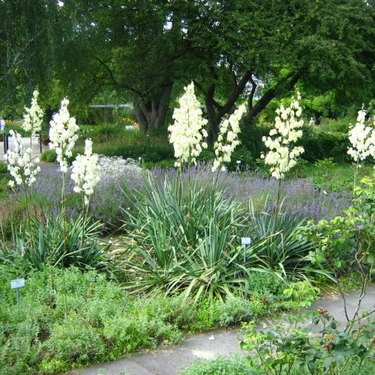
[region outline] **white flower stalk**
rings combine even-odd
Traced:
[[[297,146],[293,146],[295,142],[302,137],[302,132],[301,128],[304,122],[301,118],[302,110],[299,104],[300,97],[299,92],[293,100],[289,107],[285,108],[282,104],[276,111],[277,115],[275,119],[275,127],[270,132],[268,137],[263,137],[263,142],[269,150],[266,155],[262,154],[260,158],[264,158],[265,164],[270,166],[270,169],[272,176],[279,180],[284,179],[286,173],[297,164],[297,159],[304,151],[303,147]]]
[[[375,131],[374,127],[365,125],[366,112],[363,108],[358,112],[357,121],[355,125],[349,129],[349,140],[352,146],[348,148],[348,153],[358,165],[360,168],[360,163],[366,159],[369,155],[375,156]],[[374,123],[375,126],[375,120]]]
[[[239,123],[243,115],[246,111],[246,107],[244,104],[239,106],[239,107],[228,119],[224,119],[220,125],[220,129],[219,134],[217,140],[214,145],[215,157],[216,157],[213,164],[212,171],[214,172],[224,163],[229,163],[231,160],[231,156],[236,147],[240,144],[238,137],[240,130]]]
[[[49,133],[50,143],[49,145],[51,149],[55,150],[62,174],[68,172],[68,158],[72,156],[72,151],[74,147],[75,143],[78,138],[77,131],[78,133],[79,128],[74,117],[70,117],[68,106],[69,102],[65,97],[61,103],[60,111],[54,115],[50,123],[50,129]]]
[[[98,172],[100,167],[98,164],[99,156],[92,153],[92,142],[90,139],[86,139],[85,144],[85,148],[84,155],[78,155],[72,164],[72,172],[71,177],[75,184],[74,189],[75,192],[84,194],[84,203],[87,207],[91,196],[94,192],[94,188],[100,179]]]
[[[41,131],[44,113],[38,104],[38,100],[39,92],[36,90],[34,90],[33,95],[31,102],[31,106],[29,108],[25,107],[25,112],[23,118],[23,127],[25,131],[30,131],[32,134],[32,136]]]
[[[174,123],[168,127],[170,144],[171,142],[174,147],[174,154],[176,159],[175,166],[180,168],[184,162],[196,164],[196,159],[204,148],[207,148],[207,143],[203,141],[206,136],[207,138],[207,133],[204,127],[207,123],[207,120],[203,118],[203,116],[199,101],[197,99],[194,93],[194,84],[192,83],[185,87],[185,93],[179,98],[179,108],[175,108],[173,115]]]
[[[369,150],[370,154],[375,161],[375,115],[373,118],[373,129],[370,138],[370,145]],[[375,170],[375,166],[374,164],[374,168]]]
[[[13,150],[9,150],[5,156],[7,163],[7,168],[10,174],[13,179],[9,181],[9,184],[13,189],[15,185],[26,187],[30,187],[36,180],[36,174],[40,171],[40,167],[35,164],[40,162],[38,157],[33,159],[32,154],[32,150],[30,147],[24,148],[22,144],[22,140],[20,134],[11,130],[10,134],[14,139],[14,145],[15,145]]]

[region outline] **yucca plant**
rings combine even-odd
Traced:
[[[52,219],[47,219],[43,222],[33,217],[27,226],[22,225],[12,230],[12,240],[11,244],[4,245],[2,251],[0,251],[0,261],[8,263],[23,264],[23,267],[34,269],[41,269],[48,265],[63,267],[68,267],[73,265],[82,269],[88,267],[99,269],[104,269],[109,261],[104,247],[99,244],[99,231],[101,224],[98,222],[90,223],[88,219],[81,216],[65,222],[58,216]]]
[[[246,232],[251,236],[252,242],[252,246],[256,255],[262,266],[270,269],[283,277],[295,277],[299,278],[305,274],[305,268],[308,264],[307,256],[310,250],[312,250],[311,244],[307,239],[300,235],[300,229],[306,223],[306,219],[299,216],[282,212],[282,204],[280,210],[276,211],[267,207],[267,199],[262,211],[255,211],[252,201],[249,200],[248,221],[245,227]]]
[[[198,188],[196,184],[166,181],[160,186],[151,180],[147,192],[139,203],[138,211],[127,215],[126,226],[133,243],[127,251],[126,265],[135,277],[129,286],[134,290],[139,291],[163,290],[167,294],[183,293],[188,297],[199,298],[203,296],[216,297],[244,291],[247,287],[247,276],[251,268],[251,256],[243,257],[243,249],[238,246],[238,231],[243,217],[239,203],[225,197],[222,191]]]

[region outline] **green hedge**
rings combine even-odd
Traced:
[[[94,152],[102,155],[109,156],[120,156],[118,157],[137,159],[141,157],[144,162],[158,162],[167,159],[173,159],[174,155],[173,148],[170,144],[143,144],[125,145],[117,146],[95,145],[94,143]]]
[[[349,141],[346,133],[330,132],[325,132],[317,127],[313,127],[305,126],[303,129],[303,138],[297,143],[304,147],[305,151],[302,158],[310,162],[331,158],[336,162],[345,162],[350,160],[347,154],[347,150],[349,146]],[[262,140],[262,136],[268,136],[271,128],[263,126],[253,126],[252,128],[244,129],[241,137],[242,143],[246,148],[255,158],[259,157],[262,151],[265,153],[266,149]]]

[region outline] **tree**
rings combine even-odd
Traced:
[[[134,104],[137,118],[142,130],[146,133],[161,126],[164,122],[170,101],[173,84],[179,77],[184,65],[181,60],[185,55],[186,50],[183,39],[183,31],[179,25],[179,19],[173,6],[173,2],[152,0],[148,1],[136,0],[121,1],[117,0],[107,1],[74,1],[66,0],[61,11],[61,21],[65,29],[64,49],[66,56],[62,73],[62,79],[72,81],[77,75],[77,68],[81,73],[74,88],[80,87],[84,97],[90,98],[104,87],[112,87],[120,92],[127,91]],[[78,68],[74,60],[78,53],[80,57]]]
[[[47,86],[53,74],[54,58],[54,23],[56,19],[57,5],[55,0],[35,0],[31,1],[11,0],[1,0],[0,6],[0,102],[7,115],[22,114],[23,106],[29,101],[33,91],[37,86],[41,88]]]
[[[335,0],[328,2],[320,0],[312,1],[308,0],[288,1],[281,0],[243,1],[200,1],[196,13],[189,19],[188,34],[196,56],[200,57],[200,74],[195,79],[204,96],[209,119],[211,140],[215,138],[221,118],[232,111],[238,98],[247,96],[248,106],[247,123],[251,124],[253,119],[268,105],[273,98],[285,95],[298,83],[306,90],[316,93],[324,93],[330,90],[334,91],[337,97],[347,102],[354,99],[358,104],[368,92],[374,94],[374,10],[373,3],[360,0]],[[261,82],[264,88],[259,90],[256,82]]]
[[[288,0],[223,0],[219,1],[209,0],[184,1],[180,0],[126,0],[65,0],[59,14],[62,30],[61,80],[81,100],[88,100],[104,88],[111,87],[121,92],[126,92],[134,104],[138,121],[143,132],[149,132],[164,124],[174,85],[194,80],[204,99],[209,121],[210,142],[215,139],[222,117],[232,112],[240,99],[248,101],[248,124],[274,99],[287,94],[297,84],[313,93],[323,93],[333,89],[336,98],[363,100],[363,95],[374,90],[374,10],[373,1],[353,0]]]

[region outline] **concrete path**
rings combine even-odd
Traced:
[[[39,139],[35,138],[32,144],[33,156],[40,156],[40,152]],[[0,161],[4,161],[5,159],[4,146],[4,141],[0,141]],[[28,137],[24,137],[26,138],[22,138],[22,145],[25,147],[29,147],[30,143],[30,138]],[[8,138],[9,145],[9,149],[13,151],[14,145],[14,141],[12,137]],[[46,150],[50,147],[42,145],[42,151]]]
[[[233,353],[242,353],[239,344],[240,338],[240,334],[238,330],[230,329],[201,334],[188,338],[179,346],[148,353],[138,354],[131,357],[99,365],[79,371],[71,372],[68,374],[83,375],[175,375],[197,359],[212,359],[219,355],[227,355]],[[312,308],[322,307],[327,310],[341,323],[346,323],[342,298],[339,296],[327,296],[315,302]],[[369,311],[375,308],[375,285],[368,289],[366,297],[363,301],[361,311],[365,310]],[[348,310],[351,317],[354,312],[357,305],[358,297],[358,293],[354,292],[346,294]],[[375,318],[374,314],[371,319]]]

